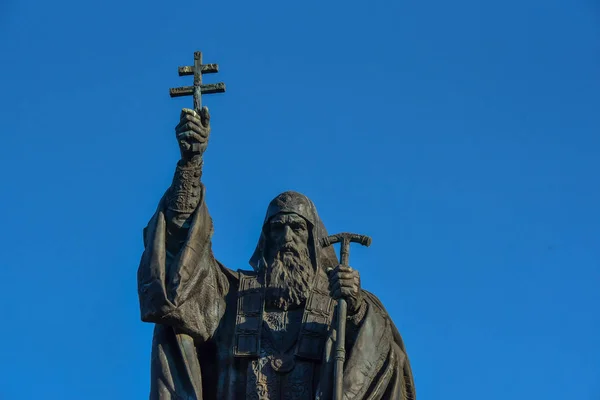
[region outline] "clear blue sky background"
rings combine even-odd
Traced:
[[[1,120],[0,168],[2,175],[0,244],[2,249],[0,399],[147,399],[152,326],[139,321],[135,274],[142,249],[141,232],[170,181],[178,155],[173,131],[181,108],[191,105],[191,99],[169,99],[167,88],[190,84],[191,78],[178,78],[176,66],[190,64],[194,49],[203,50],[206,62],[219,62],[221,73],[206,78],[206,82],[226,81],[228,93],[204,98],[211,110],[213,133],[205,165],[208,206],[215,221],[214,252],[229,268],[246,268],[269,200],[284,189],[300,190],[314,200],[330,232],[350,230],[373,235],[372,248],[354,250],[350,263],[362,272],[364,287],[380,296],[403,334],[411,358],[420,400],[600,399],[600,185],[600,6],[595,0],[419,1],[215,1],[211,2],[3,0],[0,6]]]

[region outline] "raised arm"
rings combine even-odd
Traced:
[[[210,133],[210,115],[207,108],[203,107],[200,114],[190,109],[182,109],[180,120],[175,130],[176,136],[179,146],[181,158],[177,164],[172,183],[166,195],[166,213],[168,234],[167,239],[167,249],[171,255],[177,254],[185,240],[191,224],[192,215],[204,198],[204,188],[201,182],[204,150],[206,150]]]
[[[144,231],[144,250],[138,271],[138,292],[140,300],[141,317],[143,321],[171,325],[197,338],[206,340],[213,334],[224,312],[225,304],[224,298],[229,288],[227,279],[213,255],[211,246],[212,222],[204,201],[204,187],[201,182],[202,168],[202,156],[207,147],[210,130],[208,109],[204,108],[199,114],[190,109],[183,109],[176,132],[182,158],[177,165],[172,184],[161,201],[155,214]]]

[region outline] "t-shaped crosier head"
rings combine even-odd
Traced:
[[[321,247],[327,247],[336,243],[341,243],[340,257],[340,261],[342,265],[348,265],[349,251],[349,247],[351,242],[359,243],[364,246],[368,247],[371,245],[372,241],[371,237],[364,235],[349,233],[345,233],[340,233],[323,238],[322,237],[320,241]]]
[[[327,247],[331,245],[336,243],[353,242],[359,243],[364,246],[369,247],[372,242],[372,238],[368,236],[364,235],[357,234],[351,233],[338,233],[340,234],[331,235],[327,237],[321,239],[321,247]]]

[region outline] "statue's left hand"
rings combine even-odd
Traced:
[[[363,301],[362,296],[359,272],[348,266],[338,265],[336,268],[328,271],[329,285],[330,294],[334,299],[345,298],[348,304],[349,313],[352,314],[356,313],[360,307]]]

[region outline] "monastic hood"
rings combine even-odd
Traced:
[[[250,260],[250,265],[257,271],[263,259],[264,249],[266,245],[266,236],[265,229],[270,219],[280,213],[294,213],[302,217],[307,221],[311,235],[311,247],[316,258],[312,262],[325,271],[329,268],[333,268],[339,263],[333,247],[322,248],[319,244],[319,240],[324,237],[328,236],[327,232],[322,222],[312,201],[302,194],[294,191],[287,191],[280,194],[271,201],[268,207],[261,231],[260,237],[255,251]]]

